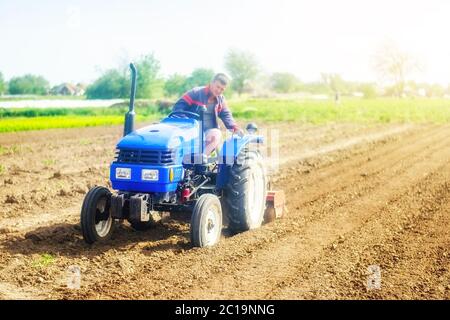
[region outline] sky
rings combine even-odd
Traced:
[[[320,80],[320,72],[339,73],[344,79],[358,81],[379,81],[373,69],[373,57],[378,48],[387,42],[393,43],[419,60],[423,70],[412,76],[414,80],[440,83],[446,85],[450,83],[450,1],[446,0],[286,0],[229,0],[225,1],[185,0],[97,0],[50,1],[0,0],[0,70],[6,79],[28,73],[43,75],[53,85],[63,82],[92,82],[105,71],[152,52],[161,63],[161,76],[167,76],[174,73],[188,74],[197,67],[213,68],[216,72],[224,71],[224,56],[231,47],[252,52],[265,72],[291,72],[304,81]]]

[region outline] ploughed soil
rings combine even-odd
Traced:
[[[79,225],[80,208],[85,194],[94,185],[109,186],[109,164],[114,156],[114,147],[122,132],[121,126],[0,134],[0,298],[7,299],[345,299],[450,299],[450,126],[424,125],[375,125],[335,124],[319,126],[291,124],[262,124],[261,129],[270,129],[279,142],[279,167],[271,171],[271,189],[286,192],[288,212],[285,217],[251,231],[233,235],[224,227],[221,242],[213,248],[192,248],[189,239],[189,217],[170,216],[153,229],[145,232],[134,231],[126,222],[118,224],[111,240],[104,244],[87,245],[83,242]],[[69,270],[72,265],[80,270],[80,288],[70,288],[67,281],[73,277]]]

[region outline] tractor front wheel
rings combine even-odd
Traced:
[[[191,242],[193,246],[198,247],[212,246],[218,243],[220,239],[222,228],[222,210],[220,201],[218,197],[212,194],[204,194],[200,196],[195,205],[192,213],[190,230],[191,238]]]
[[[91,244],[98,241],[104,241],[110,238],[113,229],[114,221],[110,214],[111,200],[111,192],[105,187],[96,186],[95,188],[90,189],[84,199],[81,211],[81,228],[83,237],[86,243]]]

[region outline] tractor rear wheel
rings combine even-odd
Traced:
[[[114,220],[111,216],[110,212],[111,200],[111,192],[105,187],[97,186],[91,189],[90,189],[84,199],[81,211],[81,228],[83,237],[86,243],[91,244],[97,241],[104,241],[109,239],[113,230]]]
[[[267,185],[268,184],[266,170],[261,154],[257,151],[250,151],[246,148],[239,153],[236,161],[230,169],[229,179],[225,189],[223,203],[229,222],[228,226],[234,232],[241,232],[260,227],[264,219],[264,215],[266,202]]]
[[[198,247],[212,246],[218,243],[220,239],[222,228],[222,210],[220,201],[218,197],[212,194],[204,194],[200,196],[195,205],[192,213],[190,230],[191,238],[191,242],[193,246]]]

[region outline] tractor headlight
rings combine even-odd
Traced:
[[[159,177],[159,171],[156,169],[143,169],[142,172],[142,180],[151,181],[158,181]]]
[[[115,172],[116,179],[131,179],[131,168],[118,168],[120,167],[116,168],[116,174]]]

